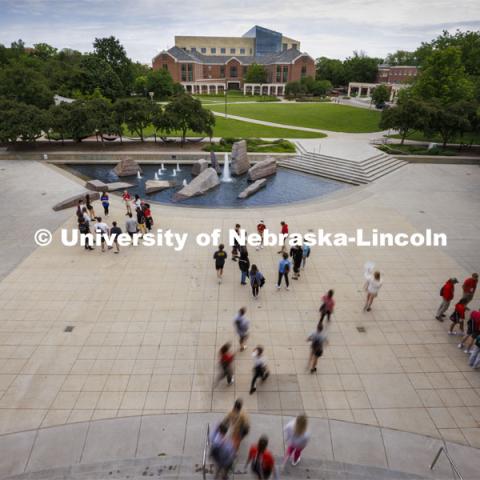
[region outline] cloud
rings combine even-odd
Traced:
[[[69,47],[83,51],[91,51],[94,38],[114,35],[119,38],[133,59],[148,63],[157,51],[173,45],[175,35],[195,35],[240,36],[253,25],[258,24],[274,29],[301,41],[302,49],[314,56],[346,57],[354,50],[365,50],[368,54],[382,57],[397,49],[412,50],[423,41],[428,41],[446,29],[478,29],[480,25],[480,3],[476,0],[401,0],[262,0],[245,0],[241,2],[237,0],[185,0],[174,2],[163,0],[60,0],[0,0],[0,43],[8,44],[21,37],[28,45],[45,41],[59,48]]]

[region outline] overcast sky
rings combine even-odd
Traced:
[[[0,43],[7,45],[20,38],[29,46],[43,41],[59,48],[66,47],[83,51],[91,51],[93,38],[113,35],[120,39],[132,59],[148,63],[157,52],[174,45],[174,35],[195,35],[240,36],[256,24],[279,31],[300,41],[302,50],[314,57],[325,56],[335,58],[345,58],[355,50],[362,50],[372,56],[382,57],[398,49],[413,50],[423,41],[429,41],[444,29],[454,32],[458,28],[480,30],[480,0],[239,0],[17,0],[0,0]]]

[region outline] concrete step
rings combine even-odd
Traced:
[[[344,175],[333,170],[322,169],[316,166],[311,166],[290,161],[286,161],[279,163],[279,166],[290,169],[319,176],[321,177],[355,185],[361,185],[359,184],[369,183],[364,179],[362,178]]]

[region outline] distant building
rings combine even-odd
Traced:
[[[255,26],[241,37],[175,36],[175,46],[158,54],[152,61],[154,69],[168,69],[174,81],[179,82],[191,93],[220,93],[227,89],[242,89],[246,95],[256,93],[282,95],[285,93],[285,86],[287,82],[299,80],[303,77],[315,76],[315,60],[307,54],[300,51],[300,42],[285,36],[280,33],[259,26]],[[249,67],[254,63],[262,65],[267,69],[267,81],[263,84],[244,83],[244,79]]]

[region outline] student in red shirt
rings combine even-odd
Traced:
[[[458,346],[459,349],[464,349],[464,353],[470,353],[475,340],[478,335],[480,335],[480,310],[475,310],[470,313],[470,318],[467,323],[467,330],[465,335],[462,339]]]
[[[450,318],[452,323],[449,329],[448,335],[457,335],[453,331],[456,325],[458,324],[461,332],[463,335],[464,328],[464,324],[465,314],[467,310],[469,310],[466,306],[465,300],[463,298],[455,305],[455,309]]]
[[[289,230],[288,225],[285,221],[281,221],[280,223],[281,227],[281,234],[284,235],[284,238],[282,246],[280,251],[276,252],[279,254],[281,254],[285,252],[285,244],[288,237]]]
[[[445,313],[449,307],[452,299],[454,298],[454,291],[455,285],[459,281],[453,277],[448,280],[443,286],[440,291],[440,294],[442,298],[442,302],[439,307],[436,314],[435,318],[439,321],[443,322],[443,317],[445,317]]]
[[[219,358],[220,372],[219,376],[217,380],[217,385],[226,376],[228,385],[232,385],[234,381],[233,372],[233,365],[234,355],[230,352],[231,344],[228,342],[222,346],[219,352]]]
[[[246,464],[245,465],[245,472],[251,462],[251,466],[252,472],[255,473],[258,479],[268,479],[273,474],[274,479],[278,478],[275,466],[275,461],[271,452],[267,449],[268,443],[268,436],[262,435],[259,440],[258,443],[251,446],[249,452]]]
[[[257,249],[255,250],[263,249],[263,243],[264,231],[266,228],[266,226],[263,220],[260,220],[260,221],[257,226],[257,233],[260,235],[261,239],[261,244],[255,248]]]
[[[469,278],[465,279],[463,286],[463,295],[462,300],[466,301],[465,305],[466,305],[473,299],[474,293],[475,293],[478,281],[478,275],[477,273],[473,273]]]
[[[126,215],[128,216],[129,213],[132,213],[131,208],[130,201],[131,203],[131,198],[132,198],[128,191],[129,190],[124,190],[124,193],[122,194],[122,198],[125,203],[126,209]]]

